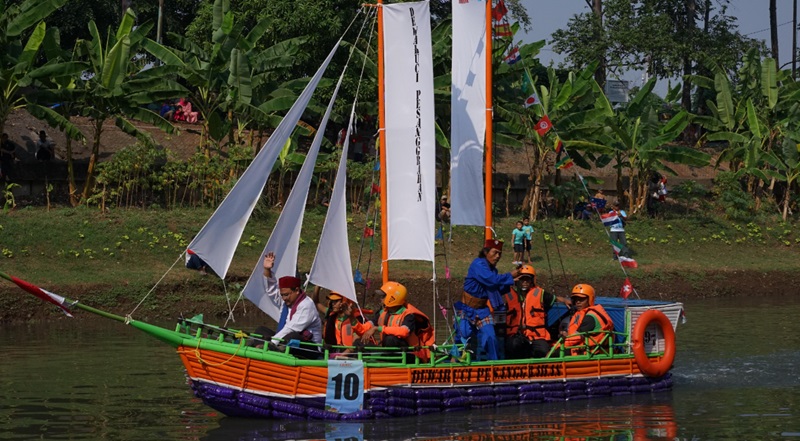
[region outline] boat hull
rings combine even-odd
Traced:
[[[494,363],[466,365],[461,364],[419,365],[407,367],[364,367],[363,407],[358,412],[338,413],[326,407],[326,390],[328,386],[328,369],[323,361],[313,366],[298,364],[293,365],[190,347],[180,346],[178,351],[189,375],[193,392],[209,406],[229,416],[282,419],[355,420],[418,415],[448,411],[474,409],[554,401],[578,400],[599,397],[668,390],[672,387],[671,373],[656,378],[642,375],[632,355],[601,359],[576,359],[572,360]]]

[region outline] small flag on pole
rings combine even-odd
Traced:
[[[539,121],[536,125],[536,131],[540,136],[544,136],[552,127],[552,123],[547,115],[544,115]]]
[[[495,26],[495,38],[506,37],[513,37],[513,32],[509,23],[502,23]]]
[[[619,255],[621,256],[618,256],[619,261],[622,266],[628,268],[638,268],[638,263],[632,258],[627,257],[623,256]]]
[[[620,293],[620,297],[624,298],[622,299],[627,299],[633,291],[633,287],[631,283],[629,278],[626,277],[624,283],[621,288]]]
[[[380,194],[381,190],[380,186],[377,184],[372,184],[371,189],[371,194]]]
[[[563,149],[563,143],[560,138],[556,138],[554,148],[557,155],[560,154]]]
[[[559,169],[568,169],[574,165],[573,159],[568,156],[566,156],[566,157],[560,160],[556,163],[556,168]]]
[[[540,103],[538,97],[535,92],[532,94],[525,100],[524,105],[525,108],[528,108],[532,106]]]
[[[51,303],[57,306],[69,317],[73,317],[69,308],[73,305],[63,297],[45,290],[18,278],[0,273],[1,276],[13,282],[22,289],[44,301]]]
[[[374,229],[370,227],[366,226],[364,230],[364,236],[362,237],[366,238],[374,236]]]
[[[507,7],[505,5],[503,0],[499,0],[496,5],[493,9],[492,15],[494,20],[497,21],[501,21],[508,11]]]
[[[512,65],[521,60],[521,56],[520,55],[518,46],[514,46],[509,52],[505,58],[504,59],[504,60],[507,64]]]

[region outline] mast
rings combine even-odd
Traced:
[[[377,20],[378,28],[378,68],[379,134],[380,193],[381,225],[381,266],[382,280],[385,285],[389,280],[388,255],[388,237],[387,232],[388,228],[387,207],[386,148],[385,111],[384,57],[383,26],[383,0],[378,0],[378,16]]]
[[[492,228],[493,223],[492,214],[492,187],[493,127],[492,125],[493,117],[492,75],[492,1],[486,1],[486,26],[486,34],[485,38],[486,44],[486,107],[485,116],[486,120],[485,143],[485,239],[492,239]]]

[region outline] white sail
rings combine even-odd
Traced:
[[[309,283],[337,292],[357,303],[351,260],[347,228],[346,177],[346,166],[352,120],[351,115],[351,122],[348,126],[347,134],[343,147],[342,154],[322,233],[312,267],[309,276]]]
[[[273,273],[274,277],[292,276],[296,275],[301,230],[309,190],[318,154],[336,98],[344,76],[343,70],[338,82],[302,167],[261,256],[269,252],[274,252],[276,257]],[[277,321],[280,315],[280,309],[266,293],[265,281],[263,275],[263,260],[259,258],[242,292],[244,296]]]
[[[417,260],[434,261],[436,187],[435,176],[435,128],[432,53],[429,2],[425,1],[384,5],[382,9],[384,20],[383,36],[385,60],[386,158],[387,227],[389,260]]]
[[[308,105],[310,99],[340,43],[338,42],[294,104],[233,188],[200,231],[186,248],[196,254],[221,278],[225,277],[246,224],[262,192],[276,159]]]
[[[467,225],[484,226],[486,222],[483,178],[484,146],[486,123],[485,111],[487,106],[486,99],[486,3],[475,1],[465,3],[453,1],[452,25],[453,29],[451,114],[451,192],[450,197],[452,225]]]

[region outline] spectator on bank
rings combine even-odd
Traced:
[[[2,138],[0,138],[0,178],[6,182],[8,182],[14,174],[14,168],[16,157],[16,152],[15,154],[16,147],[9,139],[8,135],[6,133],[2,133]]]
[[[437,212],[437,218],[440,222],[449,223],[451,214],[450,211],[450,205],[447,200],[447,196],[443,195],[440,199],[439,206]]]
[[[53,142],[48,138],[45,130],[39,130],[39,138],[36,143],[36,151],[35,156],[37,160],[42,161],[48,161],[52,159],[55,155]]]
[[[590,204],[585,201],[583,196],[579,201],[573,209],[573,217],[578,220],[591,220],[591,208]]]
[[[174,121],[174,116],[176,109],[174,105],[169,101],[165,101],[160,108],[159,113],[161,117],[169,121]]]

